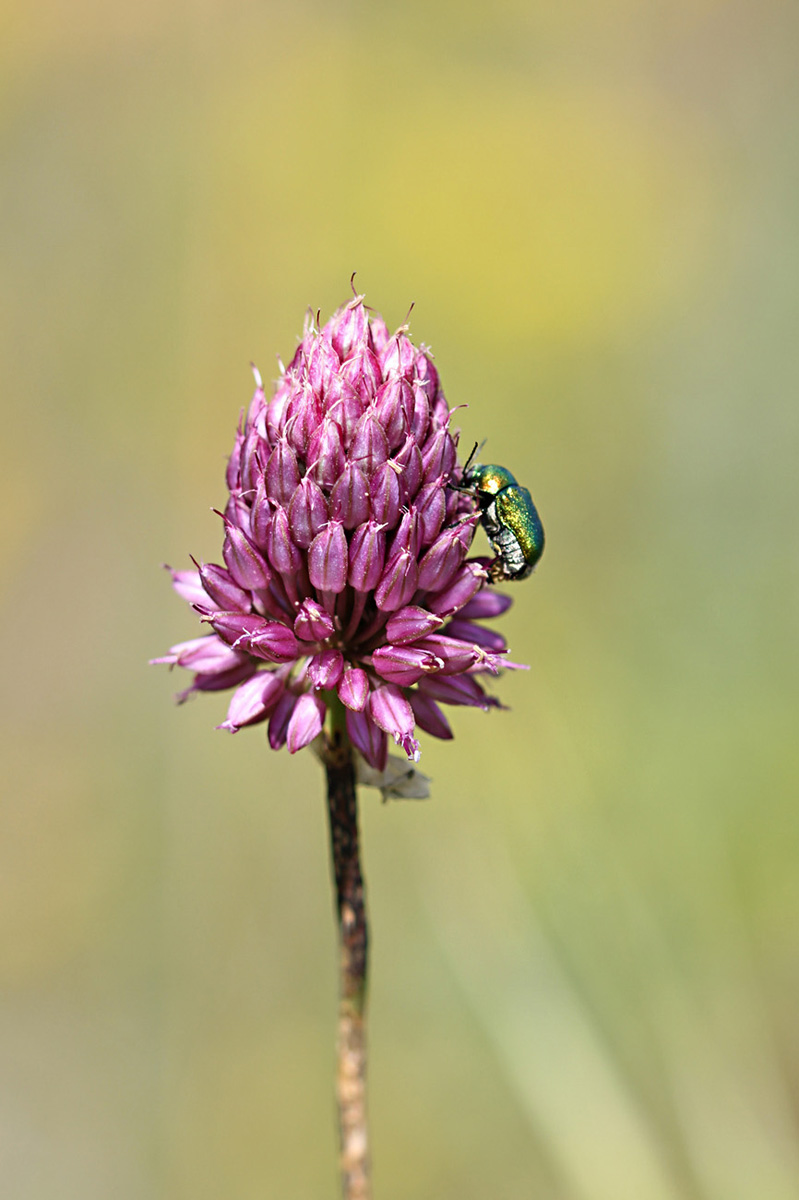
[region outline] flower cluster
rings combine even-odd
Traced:
[[[231,731],[267,720],[270,746],[296,752],[320,734],[327,707],[337,697],[346,710],[346,726],[352,743],[375,770],[385,769],[389,733],[414,762],[420,755],[415,726],[439,738],[453,737],[441,705],[498,706],[479,679],[508,665],[503,636],[474,621],[499,616],[511,601],[487,587],[486,560],[467,557],[479,516],[473,497],[458,488],[457,438],[435,368],[428,354],[412,345],[404,327],[391,336],[384,322],[357,296],[320,329],[312,319],[269,401],[256,371],[256,390],[238,431],[227,469],[228,502],[224,514],[223,564],[201,564],[196,571],[172,571],[174,587],[212,628],[210,634],[172,647],[169,654],[153,661],[184,667],[196,673],[182,700],[192,692],[234,689],[224,727]]]

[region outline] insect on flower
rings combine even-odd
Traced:
[[[223,728],[232,731],[266,721],[269,744],[294,753],[317,738],[330,705],[344,706],[348,738],[370,766],[384,772],[389,734],[413,762],[420,756],[415,727],[442,739],[453,735],[441,705],[499,707],[482,685],[485,675],[511,666],[503,636],[478,622],[501,615],[512,602],[487,586],[490,580],[522,578],[529,573],[543,548],[543,532],[528,492],[499,467],[457,466],[457,439],[437,371],[427,350],[413,346],[404,325],[394,335],[357,295],[323,326],[310,318],[295,354],[268,400],[257,371],[255,393],[239,427],[227,468],[222,563],[195,564],[195,571],[172,571],[173,585],[211,630],[207,635],[174,646],[158,661],[195,672],[180,701],[193,692],[234,689]],[[499,567],[468,556],[476,525],[482,521],[495,547]]]
[[[487,570],[492,582],[523,579],[529,576],[543,553],[545,541],[543,526],[528,489],[519,485],[514,476],[505,468],[494,464],[486,465],[471,463],[479,447],[476,442],[463,470],[460,489],[474,496],[480,505],[480,520],[497,557]]]

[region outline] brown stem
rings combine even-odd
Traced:
[[[323,756],[327,773],[332,860],[336,891],[340,946],[340,991],[338,1020],[336,1088],[340,1135],[340,1167],[344,1200],[370,1200],[371,1192],[365,1090],[366,1061],[365,1014],[367,968],[367,930],[363,880],[360,867],[354,761],[351,747],[341,722],[334,722],[333,730],[326,736]]]

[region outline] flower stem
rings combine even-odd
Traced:
[[[360,865],[354,759],[341,712],[331,711],[331,727],[326,734],[323,756],[327,774],[331,850],[339,929],[340,959],[336,1086],[340,1139],[340,1167],[344,1200],[370,1200],[371,1190],[365,1091],[366,1060],[365,1017],[368,941],[363,880]]]

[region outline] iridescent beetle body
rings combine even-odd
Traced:
[[[476,445],[464,468],[461,487],[473,494],[481,509],[481,521],[497,558],[489,569],[489,576],[493,582],[524,579],[530,574],[543,553],[545,539],[543,527],[529,490],[521,486],[506,468],[493,464],[483,465],[470,463],[477,449]]]

